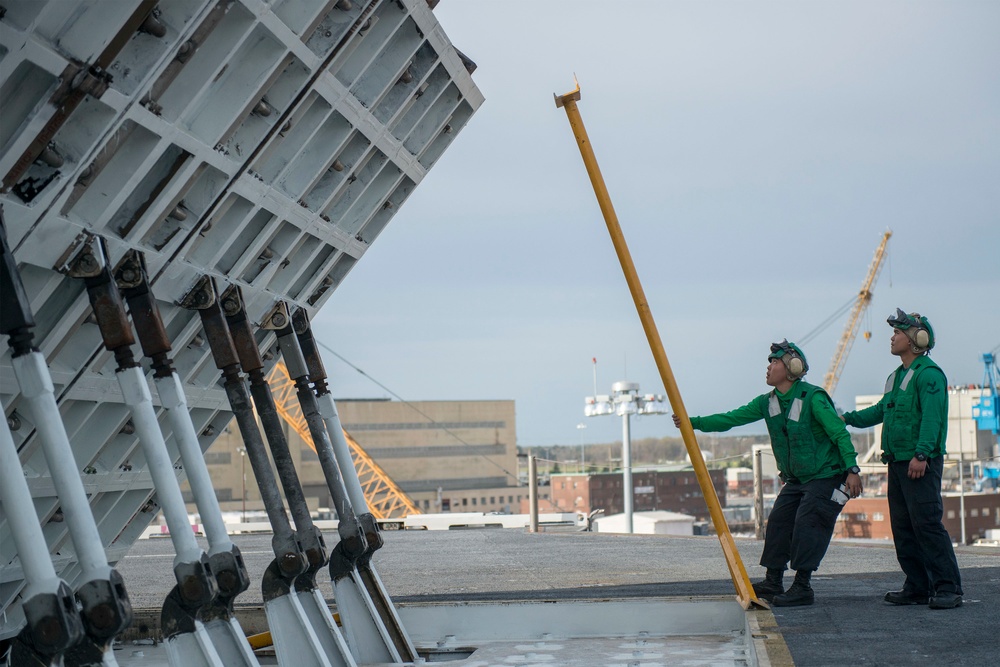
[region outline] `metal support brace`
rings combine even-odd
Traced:
[[[35,324],[15,260],[7,242],[6,230],[0,209],[0,236],[2,251],[0,262],[0,332],[9,336],[14,372],[29,415],[35,425],[81,569],[76,597],[81,607],[84,636],[65,652],[67,662],[102,662],[111,665],[116,664],[111,649],[112,640],[132,622],[132,608],[121,577],[108,563],[104,548],[54,395],[54,387],[44,359],[34,346],[32,330]]]
[[[296,539],[278,491],[277,485],[251,405],[251,394],[240,372],[239,358],[227,325],[214,282],[210,276],[204,276],[181,301],[180,306],[198,311],[217,367],[222,371],[224,385],[230,405],[245,445],[273,533],[272,546],[275,558],[265,570],[262,587],[265,612],[276,650],[279,664],[307,667],[335,667],[318,636],[324,629],[304,607],[302,598],[294,593],[295,580],[308,569],[308,563]]]
[[[0,500],[3,504],[23,570],[26,585],[21,594],[27,624],[17,636],[11,649],[11,664],[40,665],[61,665],[63,653],[83,638],[83,626],[71,588],[56,573],[50,558],[48,546],[41,528],[10,430],[5,419],[0,419]]]
[[[316,575],[328,562],[326,546],[321,532],[313,523],[301,484],[294,466],[280,417],[263,370],[263,362],[245,308],[240,289],[234,285],[226,289],[221,296],[221,304],[243,371],[248,374],[255,408],[260,419],[296,529],[296,536],[308,562],[308,569],[296,578],[294,588],[303,608],[310,617],[318,639],[325,648],[325,653],[335,665],[352,664],[353,659],[347,644],[333,620],[328,606],[317,588]],[[288,319],[287,309],[282,303],[264,318],[263,329],[286,325]]]
[[[579,83],[577,81],[575,89],[564,95],[554,95],[556,108],[564,108],[594,190],[641,322],[672,408],[681,420],[680,430],[693,467],[718,535],[736,592],[737,598],[743,608],[766,608],[766,604],[760,601],[754,592],[745,568],[722,511],[718,498],[699,448],[686,410],[633,262],[590,141],[577,105],[581,98]]]
[[[367,550],[358,560],[357,569],[365,588],[376,606],[381,619],[391,636],[393,643],[404,661],[414,661],[418,656],[414,646],[406,631],[389,595],[372,563],[372,555],[384,545],[377,522],[369,509],[332,395],[327,386],[327,373],[312,332],[307,312],[299,308],[292,316],[292,322],[307,368],[319,406],[349,498],[358,516],[358,520],[364,530],[368,544]]]
[[[134,341],[121,296],[111,275],[103,243],[99,238],[88,236],[67,263],[67,271],[71,277],[83,279],[105,347],[114,354],[117,365],[115,374],[127,406],[170,532],[170,537],[176,553],[173,568],[177,584],[166,597],[161,616],[161,624],[170,650],[176,650],[176,664],[223,665],[199,617],[201,610],[215,599],[219,591],[206,553],[198,546],[192,531],[172,461],[160,430],[148,385],[131,349]]]
[[[316,397],[310,388],[307,367],[293,327],[290,321],[277,330],[278,341],[289,375],[295,384],[297,396],[338,514],[338,532],[341,539],[333,552],[330,563],[330,573],[334,584],[336,601],[347,641],[358,662],[362,664],[391,662],[399,663],[404,661],[379,611],[357,569],[358,560],[369,550],[362,526],[358,521],[346,489]]]
[[[218,593],[214,600],[202,609],[200,617],[223,664],[253,667],[258,663],[233,612],[234,599],[249,587],[250,580],[240,550],[229,538],[213,486],[189,412],[181,382],[173,366],[171,346],[155,299],[150,289],[148,276],[143,255],[132,249],[124,257],[114,272],[117,284],[127,302],[143,353],[151,359],[155,385],[180,453],[209,544],[209,563],[218,587]]]

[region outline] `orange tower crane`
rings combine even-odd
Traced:
[[[420,514],[421,512],[413,500],[408,497],[391,478],[362,448],[345,429],[344,434],[350,447],[352,458],[371,513],[377,519],[399,518],[411,514]],[[315,447],[304,416],[297,400],[295,386],[283,361],[279,361],[272,371],[269,381],[278,412],[297,434],[315,451]],[[342,475],[350,472],[342,471]]]
[[[887,230],[883,235],[881,242],[877,249],[862,287],[856,299],[847,324],[839,342],[828,371],[824,377],[823,386],[827,393],[832,395],[838,383],[849,353],[852,347],[860,325],[862,316],[872,300],[872,291],[882,267],[888,241],[892,234],[892,230]]]

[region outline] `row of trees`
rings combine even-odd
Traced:
[[[749,466],[752,445],[770,443],[767,435],[725,436],[698,433],[698,445],[706,454],[709,467]],[[679,464],[687,461],[687,453],[683,440],[679,437],[637,439],[632,441],[632,467]],[[540,470],[552,473],[579,471],[580,445],[552,445],[541,447],[518,447],[519,454],[537,456]],[[619,468],[622,456],[622,444],[620,440],[612,443],[585,445],[586,471],[603,472]],[[868,446],[866,433],[852,434],[856,450],[863,453]]]

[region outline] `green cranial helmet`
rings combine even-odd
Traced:
[[[779,343],[773,343],[770,348],[771,352],[768,357],[768,360],[779,359],[783,362],[792,380],[797,379],[805,375],[809,369],[808,363],[804,354],[798,346],[785,340]]]
[[[897,307],[896,313],[886,319],[889,325],[905,334],[917,352],[924,352],[933,348],[935,344],[935,338],[933,330],[927,318],[922,316],[918,313],[907,313]]]

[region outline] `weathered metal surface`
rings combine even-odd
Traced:
[[[130,250],[143,252],[150,282],[203,450],[232,418],[196,311],[178,305],[203,275],[242,289],[249,318],[256,326],[279,299],[315,315],[483,102],[462,57],[449,41],[425,0],[330,2],[326,0],[203,0],[96,2],[88,0],[41,0],[8,4],[0,22],[0,172],[5,182],[0,196],[13,252],[36,320],[35,343],[52,370],[55,394],[109,559],[118,559],[158,510],[136,434],[125,429],[128,411],[113,377],[115,360],[102,345],[82,282],[59,272],[82,234],[101,238],[114,268]],[[60,507],[40,448],[36,425],[27,419],[7,349],[0,357],[0,399],[18,429],[12,433],[52,554],[71,552],[67,527],[53,520]],[[17,567],[0,565],[0,638],[12,636],[24,621],[18,596],[24,585]],[[81,569],[66,555],[54,558],[60,576],[77,589]],[[15,561],[11,540],[1,540],[0,564]],[[257,340],[262,349],[275,344],[273,333]],[[178,461],[172,434],[166,432],[167,448]],[[0,535],[7,529],[0,511]]]

